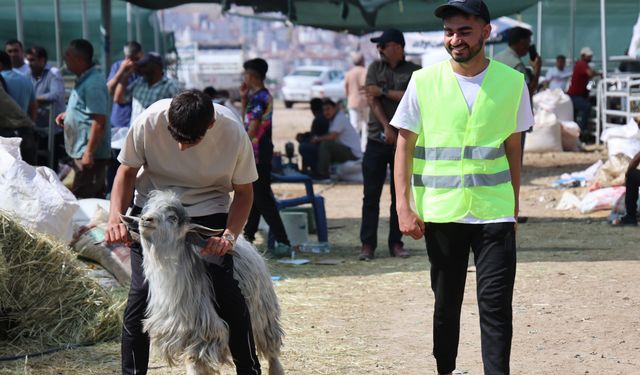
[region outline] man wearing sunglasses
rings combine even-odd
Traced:
[[[387,168],[391,169],[391,193],[390,224],[388,242],[390,256],[406,258],[410,254],[403,248],[402,235],[399,229],[395,203],[395,195],[393,181],[393,164],[397,134],[397,130],[389,124],[406,89],[413,72],[420,69],[419,65],[406,61],[404,51],[405,41],[401,31],[394,29],[387,29],[378,37],[370,39],[377,47],[380,58],[368,67],[364,90],[370,110],[370,117],[367,125],[368,139],[363,159],[364,192],[361,229],[360,234],[362,246],[359,260],[372,260],[376,247],[381,195],[387,174]]]

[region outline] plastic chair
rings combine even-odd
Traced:
[[[306,194],[303,196],[287,199],[276,199],[276,205],[279,211],[285,208],[307,204],[311,204],[313,209],[316,226],[317,237],[319,242],[328,242],[328,231],[324,201],[322,196],[314,194],[313,186],[313,182],[311,178],[305,175],[299,174],[287,176],[280,174],[272,173],[272,183],[304,183]],[[276,242],[270,228],[268,238],[268,246],[271,250]]]

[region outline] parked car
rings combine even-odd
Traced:
[[[283,79],[282,96],[284,100],[286,108],[291,108],[295,102],[309,102],[311,98],[320,97],[329,97],[337,101],[345,98],[344,87],[344,72],[333,68],[321,66],[304,66],[297,68]]]

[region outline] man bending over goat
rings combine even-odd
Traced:
[[[121,165],[117,172],[112,191],[108,225],[105,238],[108,243],[129,242],[126,225],[120,223],[120,217],[133,200],[133,206],[129,214],[138,217],[152,190],[171,190],[179,196],[192,222],[211,228],[225,228],[223,236],[210,238],[202,251],[202,255],[216,255],[225,256],[221,266],[213,264],[207,267],[214,290],[219,316],[229,325],[229,347],[238,375],[261,374],[253,338],[250,317],[245,299],[233,275],[233,259],[227,253],[231,250],[247,219],[252,205],[252,182],[258,179],[251,144],[242,125],[229,109],[213,103],[204,93],[195,90],[180,93],[175,98],[158,101],[145,110],[133,123],[118,158]],[[132,276],[122,335],[122,374],[147,374],[149,354],[149,337],[142,329],[147,305],[148,287],[142,269],[143,255],[141,249],[133,247],[131,255]],[[230,202],[231,191],[235,194]]]

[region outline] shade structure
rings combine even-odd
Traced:
[[[295,24],[303,25],[338,31],[345,31],[353,34],[360,35],[392,27],[405,31],[423,31],[434,30],[442,28],[442,21],[433,15],[434,9],[447,2],[443,0],[294,0],[159,0],[127,0],[135,5],[151,9],[161,9],[188,3],[215,3],[220,4],[228,10],[231,5],[246,6],[251,7],[255,13],[278,12],[284,15]],[[520,0],[516,1],[492,0],[489,4],[492,18],[513,14],[536,4],[538,0]]]

